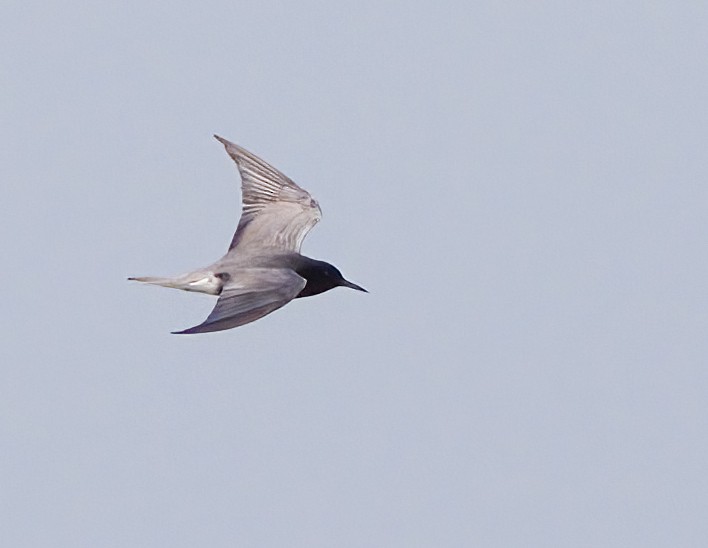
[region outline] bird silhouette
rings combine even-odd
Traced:
[[[132,277],[128,279],[155,285],[219,296],[215,307],[203,323],[174,334],[193,334],[226,330],[252,322],[280,308],[295,298],[316,295],[340,286],[366,292],[364,288],[345,279],[337,268],[326,262],[313,259],[300,254],[302,242],[311,229],[321,218],[321,211],[317,202],[311,195],[282,173],[261,159],[239,146],[215,135],[239,169],[242,181],[242,214],[227,253],[220,259],[209,266],[175,277]]]

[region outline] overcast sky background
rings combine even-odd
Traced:
[[[292,2],[141,2],[4,2],[0,9],[1,101],[2,344],[0,354],[0,545],[18,547],[192,547],[201,546],[483,547],[708,546],[708,230],[708,6],[700,2]],[[211,297],[128,283],[126,276],[176,274],[210,263],[226,251],[240,212],[238,171],[211,134],[216,133],[245,146],[291,177],[318,198],[325,216],[305,242],[303,253],[332,263],[371,294],[341,289],[296,302],[244,328],[208,335],[173,336],[169,332],[201,323],[214,305]]]

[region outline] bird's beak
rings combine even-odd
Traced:
[[[358,285],[348,281],[348,280],[343,279],[340,283],[341,286],[346,287],[360,291],[367,292],[368,294],[368,291]]]

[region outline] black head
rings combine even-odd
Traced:
[[[300,268],[296,271],[307,280],[307,285],[297,297],[309,296],[324,292],[339,286],[346,287],[365,292],[369,291],[345,279],[337,268],[330,264],[322,261],[312,261],[303,268]]]
[[[367,290],[358,285],[346,280],[338,269],[332,265],[324,262],[325,267],[324,270],[324,276],[329,280],[336,282],[333,287],[341,286],[365,292],[369,292]]]

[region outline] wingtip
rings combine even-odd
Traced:
[[[202,332],[199,328],[201,327],[201,323],[199,326],[194,326],[194,327],[178,331],[174,331],[170,333],[172,334],[179,335],[185,335],[201,333]]]
[[[216,134],[214,134],[213,137],[220,142],[225,145],[229,144],[229,141],[222,137]]]

